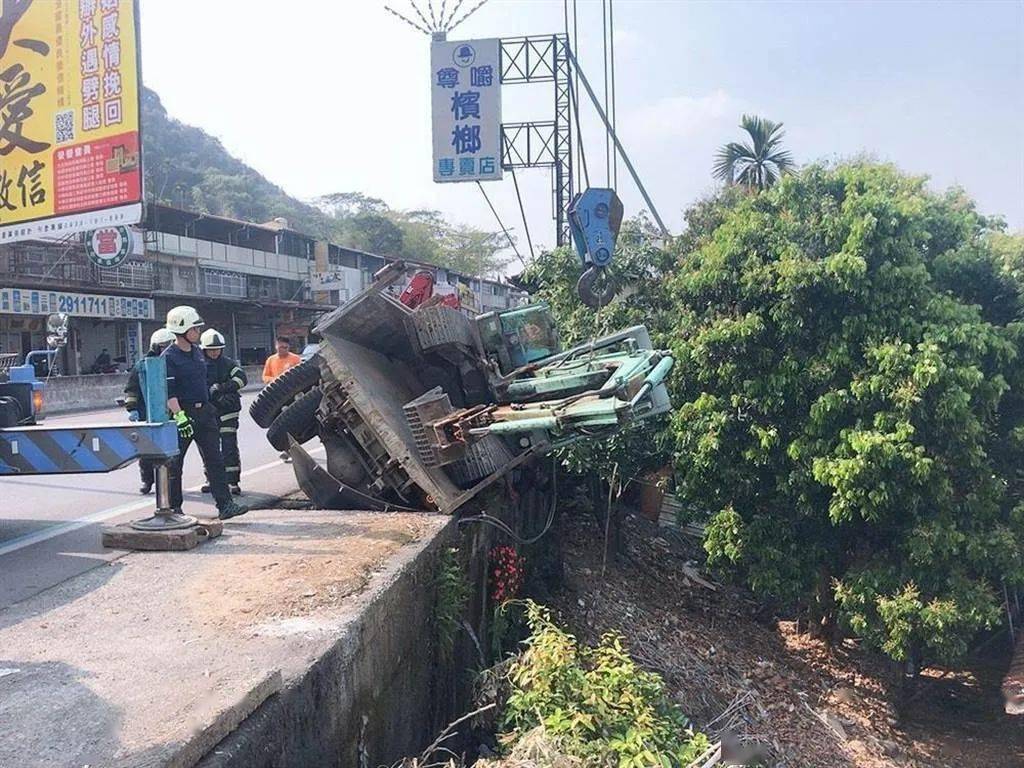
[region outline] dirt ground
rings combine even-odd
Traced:
[[[603,534],[591,518],[575,516],[564,521],[567,588],[553,600],[561,623],[587,642],[595,642],[602,633],[615,628],[625,635],[633,655],[646,666],[662,674],[678,701],[699,728],[724,740],[734,739],[739,746],[757,744],[764,764],[785,768],[938,768],[1007,768],[1024,765],[1024,719],[1004,715],[998,683],[1009,664],[1008,642],[990,642],[985,657],[972,660],[963,671],[927,669],[908,705],[898,714],[887,684],[892,674],[884,661],[847,640],[835,650],[796,632],[794,624],[761,615],[761,608],[743,590],[706,582],[696,565],[702,559],[698,542],[678,532],[630,516],[624,527],[625,555],[602,574]]]

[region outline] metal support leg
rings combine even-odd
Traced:
[[[170,506],[169,472],[167,462],[156,464],[155,471],[156,503],[157,507],[153,516],[132,522],[131,527],[138,530],[152,531],[185,529],[198,525],[195,517],[185,515]]]

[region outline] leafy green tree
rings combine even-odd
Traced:
[[[567,247],[543,253],[522,273],[521,282],[532,291],[534,299],[548,303],[557,322],[563,346],[568,347],[607,333],[636,325],[646,325],[655,348],[668,348],[675,325],[665,278],[674,270],[675,256],[657,245],[658,233],[646,218],[636,218],[623,222],[612,267],[620,291],[610,303],[596,312],[583,304],[577,295],[576,284],[582,269],[575,251]],[[615,475],[625,483],[645,473],[664,466],[672,460],[671,436],[666,433],[667,421],[654,420],[603,440],[582,442],[561,454],[565,465],[578,474],[593,472],[607,481],[616,465]]]
[[[992,226],[960,192],[941,197],[926,192],[924,179],[904,177],[890,166],[855,164],[835,168],[813,167],[784,179],[767,193],[738,199],[694,252],[684,254],[672,283],[677,311],[674,433],[680,491],[685,500],[710,511],[705,544],[711,563],[736,569],[756,591],[803,603],[816,630],[832,631],[837,620],[897,660],[954,659],[964,653],[975,633],[1000,621],[1000,581],[1024,582],[1024,508],[1021,504],[1020,471],[1024,434],[1014,382],[1021,382],[1021,325],[1009,321],[1020,301],[991,246]]]
[[[729,142],[720,149],[716,156],[714,175],[729,185],[738,184],[749,189],[763,190],[769,188],[784,175],[792,172],[795,164],[789,151],[782,149],[783,125],[757,116],[743,115],[740,126],[749,135],[749,142]]]

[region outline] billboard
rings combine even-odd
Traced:
[[[142,164],[139,129],[138,5],[132,0],[5,0],[0,11],[0,243],[39,237],[58,237],[79,231],[138,223],[142,215]]]
[[[431,82],[433,138],[433,173],[435,182],[450,182],[496,180],[502,179],[501,156],[501,119],[500,40],[495,38],[464,41],[433,41],[431,49]]]

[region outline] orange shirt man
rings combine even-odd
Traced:
[[[281,336],[276,339],[276,353],[266,359],[262,379],[265,384],[269,383],[275,379],[287,370],[301,363],[300,355],[290,352],[290,343],[288,338]]]

